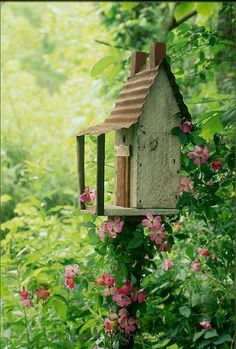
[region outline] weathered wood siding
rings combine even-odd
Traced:
[[[137,203],[136,207],[143,208],[175,208],[177,203],[176,196],[176,192],[180,179],[180,143],[178,137],[172,135],[171,130],[173,127],[180,126],[180,118],[174,116],[179,110],[171,87],[165,72],[162,67],[157,76],[145,103],[143,112],[139,119],[138,130],[136,137],[137,147]],[[131,178],[131,187],[132,185],[132,176]]]
[[[129,145],[130,147],[130,180],[130,189],[129,193],[130,197],[130,207],[137,207],[137,151],[138,147],[137,136],[138,124],[136,124],[127,129],[124,128],[118,131],[116,131],[116,142],[115,140],[116,145],[122,145],[120,144]],[[116,180],[118,179],[116,176]],[[117,188],[117,183],[116,186]]]

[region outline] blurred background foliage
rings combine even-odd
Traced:
[[[2,288],[4,321],[2,343],[2,348],[93,348],[98,337],[102,338],[103,320],[106,315],[98,292],[94,289],[93,282],[101,272],[110,272],[110,260],[104,255],[94,253],[94,235],[87,233],[93,217],[81,217],[77,207],[77,180],[75,135],[78,130],[101,122],[110,112],[121,87],[129,74],[131,51],[140,50],[149,51],[150,42],[163,40],[167,42],[168,59],[195,124],[201,129],[201,135],[210,146],[214,148],[215,136],[220,137],[226,146],[221,159],[230,164],[229,168],[234,174],[234,135],[233,122],[235,114],[234,104],[235,68],[235,5],[229,2],[111,2],[5,2],[2,6],[2,83],[2,220],[3,284]],[[175,245],[178,270],[172,271],[171,278],[161,271],[161,261],[156,257],[157,269],[146,281],[155,285],[142,323],[143,333],[137,341],[137,348],[232,348],[232,298],[233,230],[232,201],[234,197],[231,177],[218,194],[217,212],[223,214],[214,222],[216,216],[211,217],[211,222],[204,222],[186,209],[181,216],[182,228],[189,238]],[[193,278],[186,270],[188,258],[193,258],[193,250],[200,244],[206,245],[220,255],[219,270],[212,273],[213,281],[200,276]],[[40,303],[33,309],[23,310],[20,303],[19,290],[24,284],[32,292],[41,284],[48,284],[53,294],[49,306],[44,306]],[[63,267],[71,263],[80,263],[82,272],[80,284],[74,293],[68,293],[63,284]],[[113,200],[114,174],[113,133],[107,139],[106,193],[108,202]],[[86,144],[86,167],[87,185],[95,186],[96,154],[95,137],[89,137]],[[193,337],[202,312],[212,318],[219,333],[218,344],[216,338],[203,338],[203,334]],[[184,305],[190,308],[182,317],[179,310]]]

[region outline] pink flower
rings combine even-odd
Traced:
[[[26,291],[24,286],[23,288],[20,292],[21,301],[22,300],[24,300],[28,298],[29,294],[30,293]]]
[[[212,261],[216,261],[217,259],[218,258],[214,255],[211,257]]]
[[[163,243],[160,247],[160,251],[164,251],[164,252],[168,251],[171,247],[172,246],[168,243]]]
[[[217,160],[213,160],[210,165],[213,171],[216,172],[223,167],[223,166],[222,162],[221,162]]]
[[[24,299],[23,301],[22,299],[22,304],[26,307],[33,307],[34,306],[32,301],[28,299]]]
[[[179,196],[182,196],[183,194],[183,192],[188,192],[193,194],[194,192],[193,187],[193,183],[191,179],[184,177],[185,178],[181,178],[180,183],[180,184],[177,189],[177,192]]]
[[[116,322],[114,320],[106,319],[105,320],[104,324],[105,326],[105,331],[108,332],[112,332],[115,328],[116,326]]]
[[[147,293],[146,291],[142,289],[134,288],[133,294],[131,298],[132,298],[133,301],[138,301],[139,304],[143,303],[146,299],[147,297]]]
[[[103,294],[105,297],[110,296],[110,288],[105,288],[103,292]]]
[[[103,242],[105,238],[105,234],[107,234],[110,236],[108,237],[114,238],[118,235],[117,234],[121,233],[123,228],[124,223],[123,219],[122,221],[119,217],[115,217],[117,218],[111,219],[101,224],[97,233],[97,234],[101,239]]]
[[[120,288],[117,291],[118,294],[128,295],[130,292],[133,286],[132,285],[130,281],[128,280],[126,280],[125,284]]]
[[[64,283],[67,288],[75,289],[75,283],[74,279],[79,273],[79,266],[76,264],[73,265],[69,265],[65,267],[65,274],[66,280],[65,278],[65,283]]]
[[[80,201],[83,203],[91,202],[96,200],[96,191],[90,190],[90,188],[88,185],[85,189],[84,194],[83,192],[80,196]]]
[[[72,265],[69,265],[65,267],[65,277],[68,278],[72,278],[76,277],[79,273],[79,266],[76,264]]]
[[[113,313],[109,315],[109,319],[112,320],[114,320],[118,318],[118,315],[114,313]]]
[[[21,302],[22,300],[22,305],[26,307],[32,307],[34,306],[32,301],[29,298],[29,294],[30,296],[29,292],[25,291],[25,290],[24,286],[23,288],[20,292]]]
[[[75,288],[75,284],[74,279],[75,278],[69,277],[65,279],[65,286],[68,288],[74,289]]]
[[[121,310],[120,308],[119,315],[120,319],[125,318],[123,317],[127,317],[127,309],[123,308]]]
[[[191,265],[192,267],[192,271],[195,272],[200,272],[201,270],[201,265],[200,260],[197,260],[193,261]]]
[[[36,294],[38,298],[43,300],[46,301],[49,297],[51,294],[51,293],[48,289],[48,287],[41,287],[43,288],[39,288],[36,290]]]
[[[169,261],[168,259],[164,259],[163,266],[164,271],[168,271],[172,266],[173,268],[174,263],[173,265],[173,262]]]
[[[205,248],[197,248],[197,253],[203,256],[209,256],[212,254]]]
[[[111,274],[104,274],[96,280],[96,284],[100,285],[101,286],[106,286],[111,287],[115,286],[115,281],[112,276]]]
[[[193,126],[191,121],[186,121],[182,123],[180,129],[181,127],[182,132],[184,133],[188,133],[192,131],[192,126]]]
[[[143,226],[148,228],[154,232],[158,231],[159,230],[163,231],[163,227],[161,225],[161,217],[159,216],[153,217],[152,213],[147,213],[146,215],[147,219],[143,219],[142,222]]]
[[[136,330],[136,319],[135,319],[132,317],[128,317],[128,313],[126,309],[125,308],[121,308],[119,312],[119,317],[118,322],[121,329],[124,329],[125,333],[130,334],[128,333],[135,332]]]
[[[178,231],[180,229],[180,225],[181,225],[179,221],[176,221],[174,224],[173,229],[174,231]]]
[[[207,146],[203,146],[205,147],[203,148],[199,146],[195,146],[195,150],[192,152],[190,152],[187,154],[189,158],[191,158],[195,159],[194,162],[194,164],[198,166],[199,165],[202,163],[207,163],[209,155],[209,151]]]
[[[208,330],[212,330],[212,328],[211,324],[207,321],[202,321],[201,323],[200,321],[200,325],[205,329]]]
[[[155,239],[156,244],[161,245],[162,243],[162,238],[160,236]]]
[[[125,307],[131,304],[131,300],[128,296],[121,294],[116,293],[112,298],[114,302],[115,302],[121,307]]]

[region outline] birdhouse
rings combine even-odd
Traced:
[[[82,131],[77,134],[77,143],[79,186],[79,193],[83,192],[85,188],[84,155],[84,138],[86,134],[92,134],[97,136],[97,195],[96,208],[92,213],[107,216],[142,216],[149,212],[162,215],[179,213],[176,208],[177,200],[177,189],[180,183],[180,142],[178,137],[172,134],[171,130],[175,127],[180,127],[181,120],[189,120],[190,116],[187,106],[185,105],[174,76],[166,59],[166,48],[165,43],[153,43],[150,48],[149,61],[147,63],[147,52],[133,52],[131,59],[131,71],[127,81],[121,91],[117,102],[109,117],[101,124]],[[115,199],[114,205],[109,206],[104,203],[105,143],[105,133],[115,131],[116,136],[114,153],[116,162]],[[81,211],[91,213],[84,203],[80,203]]]

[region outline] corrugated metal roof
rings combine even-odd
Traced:
[[[153,69],[147,69],[137,73],[133,77],[129,77],[121,91],[117,102],[109,117],[101,124],[83,130],[77,134],[78,136],[88,134],[98,135],[123,128],[127,128],[136,123],[143,110],[144,104],[151,88],[158,73],[159,65]],[[170,67],[165,58],[162,63],[166,72],[175,96],[178,105],[183,116],[187,119],[189,119],[190,115],[181,95],[177,84],[176,84],[174,76],[171,72]]]

